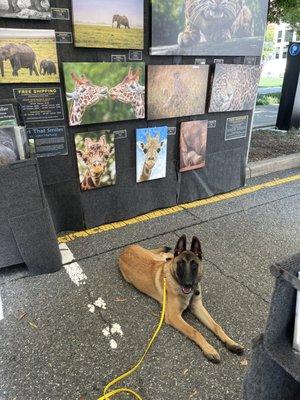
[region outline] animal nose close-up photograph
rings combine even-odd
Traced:
[[[300,0],[0,0],[0,400],[300,400]]]

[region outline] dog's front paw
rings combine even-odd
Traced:
[[[187,30],[182,32],[178,35],[178,45],[181,47],[190,47],[196,45],[200,40],[200,36],[198,32],[194,30],[195,31],[191,31]]]
[[[205,356],[208,360],[213,362],[214,363],[220,363],[220,356],[218,352],[211,346],[210,346],[203,350],[203,352]]]
[[[226,343],[226,348],[232,352],[239,355],[243,354],[244,350],[244,347],[239,344],[235,342],[231,341]]]

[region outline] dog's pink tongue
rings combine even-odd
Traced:
[[[184,294],[190,294],[192,289],[191,288],[182,286],[182,290]]]

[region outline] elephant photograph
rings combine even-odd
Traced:
[[[74,41],[75,47],[100,48],[127,49],[144,49],[144,0],[72,0],[72,10],[74,34]]]
[[[48,75],[57,74],[57,69],[55,63],[51,60],[47,60],[45,59],[40,62],[40,75]]]
[[[0,28],[0,83],[56,83],[60,81],[58,70],[58,64],[55,35],[54,30],[38,30],[10,29]]]
[[[49,0],[0,0],[0,17],[7,18],[33,19],[42,20],[51,18],[51,13],[50,4]]]

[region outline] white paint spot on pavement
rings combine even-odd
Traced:
[[[64,267],[70,278],[78,287],[85,284],[87,279],[87,277],[80,266],[77,262],[71,262],[75,260],[75,259],[73,254],[69,248],[66,244],[60,244],[60,249],[62,257],[63,264],[67,264]]]
[[[73,254],[67,245],[68,244],[60,244],[60,249],[62,257],[62,261],[65,269],[71,280],[78,286],[86,284],[88,278],[78,263],[77,263]],[[118,345],[116,340],[111,338],[110,339],[111,335],[119,335],[121,338],[124,335],[121,327],[119,323],[115,323],[110,326],[105,327],[102,331],[104,337],[108,338],[111,349],[117,349]],[[87,306],[90,313],[94,314],[97,308],[105,310],[107,309],[107,305],[103,298],[99,297],[93,304],[88,304]],[[0,296],[0,321],[3,317],[1,300]]]
[[[123,332],[120,325],[116,323],[114,323],[111,327],[107,326],[106,328],[102,330],[103,335],[108,338],[111,336],[109,335],[115,335],[117,334],[121,336],[121,337],[123,336]],[[117,346],[117,341],[114,339],[110,339],[110,346],[112,349],[116,349],[118,345]]]
[[[84,285],[86,283],[87,277],[84,273],[82,269],[77,262],[76,262],[69,264],[64,266],[64,267],[68,274],[71,280],[79,287],[80,285]]]
[[[74,261],[75,261],[75,259],[73,253],[72,253],[67,245],[67,244],[62,243],[64,244],[59,244],[59,246],[62,258],[62,263],[65,264],[70,263]]]
[[[94,304],[95,306],[102,309],[106,310],[106,304],[104,300],[100,297],[94,302]]]
[[[110,342],[110,347],[113,349],[117,349],[117,342],[113,339],[111,339]]]
[[[3,306],[2,305],[1,292],[0,294],[0,321],[4,319]]]
[[[95,311],[95,306],[91,304],[88,304],[89,311],[92,313],[96,312]]]
[[[115,322],[112,326],[111,331],[112,334],[119,334],[122,338],[123,336],[123,332],[120,325],[116,323]]]
[[[107,327],[106,328],[102,330],[103,335],[106,337],[110,336],[110,330],[109,326]]]

